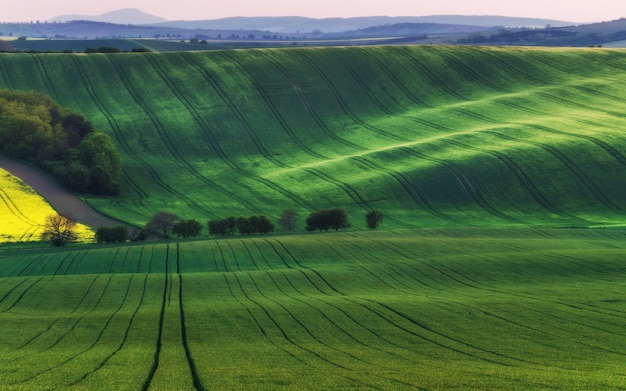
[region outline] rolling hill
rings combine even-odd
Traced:
[[[626,103],[624,68],[626,52],[603,50],[559,50],[507,48],[397,46],[393,47],[262,50],[102,55],[0,55],[0,87],[43,91],[63,105],[86,115],[99,130],[111,133],[122,152],[125,170],[121,199],[89,198],[89,202],[105,214],[141,226],[157,211],[170,210],[185,218],[207,219],[236,215],[265,214],[275,219],[283,209],[294,208],[303,216],[316,209],[335,206],[347,208],[355,228],[364,228],[363,214],[374,207],[386,213],[385,227],[526,225],[583,226],[624,224],[626,204],[624,114]]]
[[[112,134],[123,153],[125,168],[122,199],[88,198],[89,202],[112,216],[142,225],[153,212],[168,209],[187,219],[264,213],[275,217],[285,207],[304,213],[329,206],[346,207],[354,221],[349,232],[276,235],[45,248],[28,245],[0,246],[0,390],[63,388],[80,390],[333,389],[467,389],[517,390],[538,389],[618,389],[625,384],[624,227],[582,228],[591,225],[624,225],[625,52],[612,50],[394,46],[387,47],[113,54],[0,54],[0,87],[46,91],[62,104],[85,114],[101,130]],[[372,207],[385,212],[384,230],[364,230],[363,214]],[[6,192],[8,200],[18,200],[24,186],[14,178],[6,177],[17,193]]]

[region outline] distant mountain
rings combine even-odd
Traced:
[[[92,21],[119,24],[133,24],[137,25],[162,23],[167,21],[167,19],[145,13],[135,8],[127,8],[109,12],[97,16],[79,15],[63,15],[52,18],[49,22],[85,21]]]
[[[170,21],[157,24],[162,26],[192,29],[203,29],[230,30],[237,29],[270,31],[280,33],[306,33],[318,30],[325,33],[352,31],[375,26],[389,25],[405,23],[427,23],[480,26],[489,27],[495,26],[512,27],[524,27],[535,28],[550,25],[554,27],[571,26],[575,23],[557,20],[491,16],[434,15],[436,16],[410,16],[394,17],[382,16],[343,18],[327,18],[319,19],[303,17],[234,17],[210,20],[184,21]]]

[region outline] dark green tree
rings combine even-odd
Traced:
[[[126,242],[129,238],[129,231],[127,226],[123,225],[108,227],[101,227],[96,230],[96,240],[100,243],[121,243]]]
[[[322,230],[327,231],[331,228],[337,230],[350,227],[347,214],[345,210],[340,208],[334,208],[332,209],[326,209],[311,213],[306,221],[306,231]]]
[[[178,237],[182,237],[183,239],[194,238],[200,235],[202,228],[201,223],[194,219],[188,220],[181,220],[177,222],[173,225],[172,232]]]
[[[377,210],[372,210],[365,215],[367,227],[371,229],[375,229],[382,223],[383,219],[383,213]]]
[[[159,235],[164,238],[168,238],[172,228],[173,228],[175,222],[179,220],[178,216],[174,214],[169,212],[163,211],[155,214],[147,224],[145,228],[147,232]]]
[[[296,211],[291,209],[287,209],[289,210],[284,210],[281,214],[279,221],[278,221],[283,230],[288,231],[289,233],[293,232],[296,228],[298,223],[298,216]]]

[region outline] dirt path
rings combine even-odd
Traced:
[[[87,204],[66,190],[50,177],[35,168],[6,157],[0,154],[0,168],[4,169],[20,179],[26,184],[32,188],[46,199],[58,213],[66,217],[91,227],[96,228],[103,226],[110,226],[125,225],[125,223],[116,220],[103,215],[96,211]]]

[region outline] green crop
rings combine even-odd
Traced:
[[[100,130],[112,135],[124,159],[123,197],[113,200],[90,197],[89,202],[107,214],[141,226],[157,211],[169,210],[184,218],[208,219],[259,214],[277,218],[284,209],[296,209],[301,216],[323,208],[344,207],[356,228],[365,228],[364,214],[374,208],[386,214],[384,228],[444,226],[579,226],[623,224],[625,208],[624,151],[625,52],[616,50],[396,46],[392,47],[283,49],[93,55],[59,54],[0,54],[0,87],[44,91],[61,104],[85,115]]]
[[[480,388],[485,389],[614,389],[623,387],[624,323],[626,310],[623,255],[623,230],[555,229],[471,229],[412,230],[260,237],[117,246],[80,246],[50,251],[44,249],[0,250],[0,390],[57,388],[92,389],[272,389],[279,387],[303,389],[349,388],[422,389]]]

